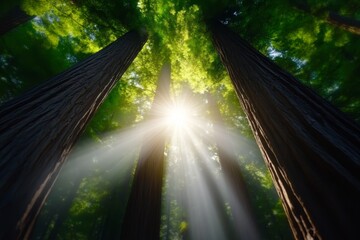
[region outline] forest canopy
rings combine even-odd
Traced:
[[[131,192],[137,162],[142,157],[143,133],[154,135],[151,123],[155,114],[157,94],[163,66],[170,65],[169,95],[162,104],[172,108],[190,106],[190,110],[185,108],[166,118],[176,122],[177,126],[167,125],[168,139],[162,151],[166,161],[161,198],[161,239],[235,239],[241,235],[231,223],[237,217],[230,212],[235,209],[230,200],[217,200],[216,196],[230,194],[225,191],[221,192],[223,172],[221,146],[227,149],[225,156],[231,155],[242,173],[256,221],[254,227],[263,239],[288,239],[292,237],[285,213],[274,187],[270,174],[265,165],[243,109],[240,104],[228,73],[215,49],[207,23],[215,18],[247,41],[260,52],[339,109],[355,122],[360,123],[360,87],[359,83],[360,63],[360,2],[355,0],[344,2],[335,0],[307,1],[274,0],[270,1],[228,0],[224,1],[208,0],[113,0],[109,1],[93,0],[5,0],[0,5],[0,104],[5,104],[77,64],[108,46],[129,31],[135,30],[148,35],[147,41],[133,62],[102,103],[92,118],[63,168],[43,207],[32,232],[31,239],[113,239],[121,237],[121,225],[127,210],[126,205]],[[8,20],[12,15],[23,16],[24,20],[13,19],[14,25],[10,30]],[[191,215],[197,209],[204,212],[208,211],[209,215]],[[186,142],[180,132],[188,134],[190,144]],[[204,193],[197,200],[195,196],[201,189]],[[216,142],[224,137],[224,143]],[[186,124],[193,127],[178,127]],[[185,113],[192,115],[185,119]],[[224,136],[215,135],[221,131]]]

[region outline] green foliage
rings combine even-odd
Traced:
[[[40,34],[46,35],[52,47],[56,47],[61,39],[61,38],[68,37],[72,39],[75,50],[85,52],[92,53],[96,52],[106,45],[115,40],[120,35],[124,33],[124,29],[118,28],[115,36],[114,31],[104,29],[100,31],[99,24],[90,20],[85,9],[75,7],[73,2],[69,0],[63,1],[53,0],[55,1],[43,1],[25,0],[22,5],[22,8],[29,14],[37,17],[32,22],[36,31]]]
[[[171,62],[172,96],[179,96],[184,89],[190,89],[192,97],[206,101],[205,93],[213,94],[228,128],[250,138],[252,134],[226,71],[216,53],[206,29],[204,19],[217,17],[246,39],[256,48],[356,120],[360,121],[359,73],[360,69],[360,38],[326,22],[326,12],[333,11],[355,19],[360,19],[359,2],[354,0],[345,3],[334,0],[308,1],[266,0],[219,1],[193,0],[139,0],[123,1],[80,0],[52,1],[23,0],[1,2],[0,16],[4,16],[9,9],[20,4],[23,10],[37,17],[0,37],[0,104],[43,82],[112,42],[128,30],[145,27],[149,35],[149,40],[131,66],[106,99],[86,129],[85,137],[93,138],[101,144],[104,135],[131,126],[141,121],[149,110],[154,96],[159,71],[164,62]],[[89,239],[88,231],[98,236],[109,213],[104,203],[116,205],[116,201],[111,201],[114,191],[105,171],[89,161],[88,168],[79,185],[74,186],[76,193],[60,231],[64,239]],[[259,158],[260,154],[248,149],[248,156],[238,156],[254,203],[257,208],[257,215],[265,229],[267,239],[289,238],[285,216],[265,166],[251,160]],[[185,219],[184,208],[179,202],[169,201],[170,214],[165,215],[162,233],[170,231],[167,236],[179,239],[185,235],[188,224]],[[44,222],[48,236],[56,224],[55,206],[63,203],[69,194],[67,190],[57,187],[59,197],[51,196],[46,204],[54,206],[43,209]],[[129,180],[119,179],[119,184]]]
[[[0,85],[1,93],[0,98],[1,102],[7,100],[44,81],[71,66],[75,60],[77,61],[76,57],[72,57],[73,51],[70,39],[62,39],[59,43],[57,48],[50,48],[48,38],[42,35],[38,35],[31,24],[25,24],[12,31],[0,39],[0,57],[1,61],[0,72],[1,78]]]
[[[359,8],[352,8],[358,5],[355,0],[348,4],[342,4],[338,1],[296,1],[292,2],[279,0],[280,1],[257,1],[255,5],[249,1],[242,1],[237,14],[228,20],[233,29],[239,33],[266,55],[295,76],[305,84],[312,88],[343,111],[347,112],[355,121],[360,121],[360,98],[357,81],[360,65],[357,57],[360,50],[360,44],[358,36],[340,29],[321,18],[310,13],[319,9],[332,10],[356,18],[360,15]],[[309,12],[303,10],[303,3],[307,3],[305,9],[310,8]]]

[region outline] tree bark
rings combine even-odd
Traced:
[[[128,202],[122,226],[121,239],[159,239],[160,235],[161,205],[162,199],[162,191],[164,172],[164,155],[166,135],[165,132],[166,128],[158,121],[161,117],[161,105],[169,101],[170,79],[170,66],[165,64],[160,75],[158,85],[153,103],[148,118],[149,123],[153,122],[153,128],[145,135],[144,142],[140,153]]]
[[[260,239],[260,232],[257,224],[256,219],[250,200],[247,188],[239,165],[234,157],[229,154],[221,147],[221,143],[227,140],[223,138],[225,134],[220,126],[224,126],[220,111],[219,110],[213,97],[209,93],[207,97],[209,104],[210,112],[214,125],[214,129],[215,143],[218,149],[218,156],[222,171],[224,174],[226,183],[230,191],[231,196],[228,200],[230,205],[234,223],[238,227],[236,230],[237,236],[241,236],[241,239]]]
[[[4,104],[0,109],[0,195],[0,239],[26,239],[30,233],[36,217],[62,165],[74,144],[84,129],[86,125],[117,81],[128,67],[141,49],[146,40],[146,35],[131,31],[107,47],[66,71],[28,92],[22,96]]]
[[[215,46],[229,74],[241,103],[246,113],[257,142],[261,150],[281,199],[296,239],[356,239],[358,235],[360,208],[360,129],[356,124],[310,89],[301,84],[298,80],[283,70],[253,48],[240,37],[218,22],[212,21],[209,25]]]
[[[0,36],[3,35],[11,30],[24,23],[34,18],[34,16],[30,16],[19,7],[21,6],[16,6],[8,12],[5,16],[1,17],[0,22]]]
[[[327,21],[333,25],[342,29],[346,31],[350,32],[354,34],[360,35],[360,21],[358,20],[343,16],[339,15],[338,13],[332,12],[330,11],[328,15]]]

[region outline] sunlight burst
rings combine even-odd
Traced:
[[[187,127],[187,126],[191,119],[192,114],[191,113],[190,109],[184,105],[175,105],[170,108],[167,111],[165,120],[168,125],[178,128],[182,128]]]

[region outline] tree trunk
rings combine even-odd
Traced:
[[[21,9],[20,6],[16,6],[8,12],[5,16],[1,17],[0,22],[0,36],[3,35],[11,30],[24,23],[34,18],[34,16],[30,16]]]
[[[354,34],[360,35],[360,21],[358,20],[342,16],[334,12],[329,12],[328,16],[327,21],[333,25]]]
[[[221,147],[221,143],[226,142],[225,134],[220,126],[224,126],[221,114],[212,96],[208,93],[207,98],[209,103],[210,111],[214,125],[214,129],[215,143],[218,149],[218,153],[220,165],[225,177],[225,180],[231,195],[229,199],[228,199],[233,217],[234,222],[237,227],[237,236],[241,236],[241,239],[260,239],[260,232],[257,224],[255,215],[251,204],[250,199],[244,179],[238,163],[234,157],[229,154]]]
[[[228,71],[240,101],[246,113],[258,144],[269,169],[289,220],[295,239],[356,239],[358,235],[360,208],[360,130],[356,124],[310,89],[301,84],[298,80],[280,68],[253,48],[240,37],[215,20],[209,24],[215,46],[222,60]]]
[[[144,137],[144,143],[141,150],[135,173],[131,191],[128,201],[122,227],[121,239],[159,239],[160,233],[161,208],[164,165],[164,154],[166,135],[164,126],[159,121],[161,110],[161,105],[169,101],[170,79],[170,66],[165,64],[160,76],[157,89],[148,120],[153,122],[153,127]]]
[[[126,70],[142,47],[146,40],[145,34],[141,35],[134,31],[126,34],[115,42],[104,49],[64,72],[28,92],[22,96],[4,104],[0,109],[0,188],[0,224],[1,228],[0,239],[20,239],[27,238],[30,233],[36,217],[61,167],[72,147],[84,129],[86,125],[117,81]]]

